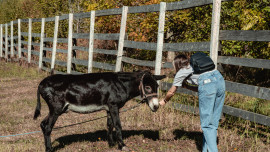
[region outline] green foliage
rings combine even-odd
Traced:
[[[41,16],[38,18],[42,18],[58,16],[65,14],[68,14],[69,12],[69,4],[67,0],[37,0],[33,0],[35,1],[37,6],[38,6],[40,13],[41,11]]]
[[[17,19],[20,15],[18,13],[20,10],[19,5],[21,2],[22,1],[14,0],[5,0],[1,2],[0,9],[0,21],[2,24],[10,21],[13,20]]]
[[[170,37],[167,37],[167,41],[170,42],[189,42],[208,41],[210,40],[211,22],[211,6],[202,6],[204,7],[199,7],[195,8],[176,11],[169,13],[168,14],[166,20],[166,34],[167,34],[171,33]]]
[[[111,0],[42,0],[3,0],[0,5],[0,22],[4,23],[21,18],[41,18],[52,17],[59,15],[66,14],[70,12],[76,13],[81,12],[88,12],[92,10],[100,10],[116,8],[120,8],[123,6],[133,6],[157,4],[160,3],[160,0],[135,0],[137,1],[128,0],[124,1],[120,0],[111,1]],[[212,5],[205,6],[169,12],[166,13],[165,36],[165,42],[185,42],[206,41],[210,40],[212,9]],[[269,30],[270,20],[270,1],[266,0],[236,0],[222,3],[221,30]],[[127,33],[130,40],[150,42],[156,42],[157,40],[158,21],[159,13],[139,13],[135,14],[129,14],[127,25]],[[248,56],[254,58],[259,58],[270,59],[270,44],[268,43],[229,41],[222,41],[223,50],[222,55],[239,56],[237,57]],[[95,28],[97,33],[118,33],[121,19],[121,15],[105,16],[96,18]],[[59,23],[59,37],[67,37],[67,22]],[[46,33],[51,36],[53,35],[53,24],[48,23]],[[75,21],[79,28],[81,25],[88,25],[84,21]],[[87,26],[84,26],[80,31],[88,31]],[[135,56],[145,56],[145,52],[142,52]],[[40,31],[40,26],[37,25],[35,31]],[[166,0],[163,2],[173,2],[178,0]],[[154,58],[154,53],[152,57],[147,56],[147,59]]]
[[[221,30],[270,30],[270,18],[269,7],[270,1],[266,0],[244,0],[240,1],[226,2],[222,4],[222,11]],[[257,58],[270,59],[270,43],[262,42],[252,42],[230,41],[222,41],[223,53],[226,55],[238,56],[239,57],[243,56],[246,57]]]

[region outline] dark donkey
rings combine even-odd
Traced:
[[[115,73],[111,72],[103,73],[96,73],[77,75],[52,75],[42,80],[38,87],[37,94],[37,104],[34,117],[35,120],[40,114],[41,105],[40,102],[40,94],[46,102],[49,108],[49,115],[42,121],[40,125],[44,135],[46,151],[52,151],[50,136],[53,127],[58,117],[62,114],[68,111],[71,111],[79,113],[89,113],[104,110],[108,111],[107,112],[108,142],[110,147],[115,145],[114,144],[112,132],[115,127],[117,139],[119,149],[124,150],[128,150],[128,149],[123,142],[122,137],[122,129],[119,114],[119,109],[124,106],[127,101],[137,96],[141,95],[142,99],[142,102],[146,102],[152,111],[155,112],[159,106],[157,95],[158,87],[157,80],[165,79],[165,76],[157,75],[153,75],[147,71],[142,72],[121,72]]]

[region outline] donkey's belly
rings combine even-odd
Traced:
[[[106,110],[108,111],[109,109],[107,105],[86,105],[84,106],[76,105],[68,103],[67,105],[68,107],[67,111],[72,111],[78,113],[90,113],[102,110]]]

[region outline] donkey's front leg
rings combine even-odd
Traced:
[[[114,126],[116,130],[116,136],[118,144],[118,148],[121,150],[125,151],[129,151],[129,150],[125,145],[122,138],[122,129],[120,120],[119,115],[119,107],[118,109],[117,105],[108,106],[110,107],[110,112],[113,122]]]

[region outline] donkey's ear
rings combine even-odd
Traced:
[[[153,76],[156,80],[160,80],[167,77],[165,76],[167,75],[153,75]]]

